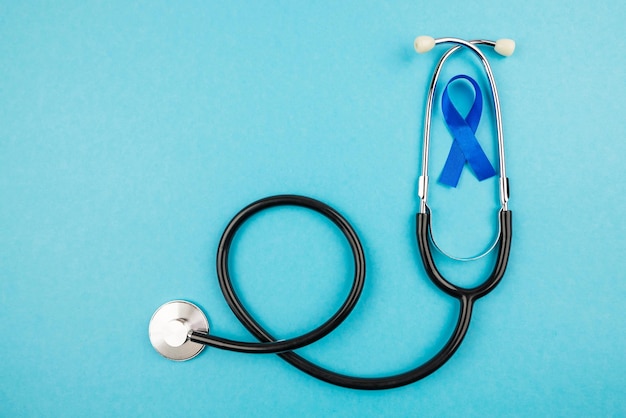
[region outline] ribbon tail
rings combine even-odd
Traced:
[[[472,155],[468,160],[469,164],[478,180],[482,181],[492,177],[496,175],[496,171],[480,146],[478,147]]]
[[[461,174],[465,164],[466,159],[461,149],[456,140],[454,140],[438,181],[443,184],[451,187],[456,188],[460,179]]]

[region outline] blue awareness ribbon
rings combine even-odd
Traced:
[[[442,94],[442,112],[447,126],[454,139],[439,179],[439,182],[452,187],[456,187],[466,162],[468,162],[476,177],[481,181],[496,175],[495,171],[481,147],[475,135],[481,116],[483,104],[482,92],[477,82],[469,76],[461,74],[450,79]],[[475,95],[474,101],[466,117],[463,118],[451,101],[448,92],[449,85],[460,78],[471,82],[474,89]]]

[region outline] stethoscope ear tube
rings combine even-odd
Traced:
[[[455,285],[443,277],[437,268],[431,250],[430,223],[430,213],[418,213],[416,219],[416,231],[418,246],[423,264],[427,274],[433,283],[441,290],[449,295],[458,299],[465,298],[472,300],[476,300],[484,296],[494,289],[500,281],[505,273],[508,262],[511,244],[512,234],[512,212],[508,210],[501,210],[499,213],[500,233],[498,240],[498,252],[494,267],[489,277],[481,284],[472,288],[466,288]]]

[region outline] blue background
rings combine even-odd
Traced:
[[[87,2],[1,2],[0,13],[0,415],[5,416],[294,416],[626,416],[626,362],[624,177],[626,72],[625,2],[463,1],[380,3],[360,0],[343,2]],[[308,357],[338,371],[374,377],[407,370],[434,355],[451,333],[459,306],[429,283],[419,261],[413,232],[426,90],[434,64],[444,49],[420,57],[413,52],[412,40],[419,34],[495,39],[508,36],[517,40],[516,55],[505,59],[489,53],[501,94],[515,236],[509,268],[501,286],[478,303],[469,333],[458,354],[437,373],[408,387],[382,392],[364,392],[335,387],[306,376],[274,356],[251,356],[208,349],[191,362],[177,363],[162,359],[149,344],[147,326],[154,309],[170,299],[186,298],[204,307],[214,334],[251,341],[221,298],[213,259],[221,232],[234,213],[253,200],[272,194],[299,193],[322,199],[345,214],[357,230],[367,251],[368,273],[364,295],[350,318],[331,336],[301,351]],[[276,209],[252,219],[235,241],[232,268],[238,292],[264,325],[281,337],[296,336],[326,319],[346,295],[352,270],[348,250],[340,234],[322,218],[299,209]],[[437,107],[434,114],[431,195],[435,236],[448,251],[466,255],[480,250],[494,237],[497,202],[494,179],[479,184],[466,169],[457,191],[435,183],[451,141]],[[490,259],[465,266],[445,262],[441,267],[460,284],[480,283]],[[492,108],[488,106],[477,135],[495,162]],[[468,54],[453,59],[443,78],[465,71],[486,82]],[[452,92],[461,108],[471,91],[460,82]]]

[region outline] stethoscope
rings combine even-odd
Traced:
[[[195,357],[206,346],[244,353],[275,354],[302,371],[316,378],[335,385],[357,389],[371,390],[395,388],[412,383],[429,375],[441,367],[458,349],[468,330],[474,303],[494,289],[501,280],[505,272],[509,256],[512,232],[512,214],[508,209],[509,187],[506,172],[500,103],[492,71],[488,61],[478,45],[492,46],[500,55],[508,56],[513,53],[515,45],[512,40],[505,39],[497,41],[479,40],[466,41],[461,39],[420,36],[413,42],[417,53],[427,52],[438,44],[454,44],[440,59],[434,71],[428,93],[423,140],[422,170],[419,179],[420,210],[416,217],[416,235],[421,258],[428,276],[438,288],[459,301],[460,310],[454,331],[442,349],[423,364],[407,372],[385,377],[355,377],[337,373],[317,365],[297,354],[294,350],[309,345],[329,334],[347,318],[358,301],[365,283],[365,256],[359,237],[348,221],[337,211],[323,202],[307,197],[295,195],[281,195],[264,198],[249,205],[236,214],[224,231],[218,246],[216,266],[219,284],[226,301],[237,318],[260,342],[242,342],[211,335],[206,317],[200,308],[190,302],[179,300],[168,302],[157,309],[150,322],[149,334],[152,345],[163,356],[172,360],[182,361]],[[431,248],[434,243],[430,229],[431,212],[427,202],[431,116],[436,87],[442,67],[448,58],[462,47],[469,49],[481,60],[488,79],[495,111],[498,144],[500,209],[498,216],[499,230],[495,243],[483,254],[468,259],[476,259],[498,248],[493,271],[482,284],[469,288],[457,286],[446,279],[437,269]],[[348,296],[336,312],[323,324],[311,331],[294,338],[283,340],[274,337],[258,323],[241,302],[233,286],[229,271],[229,257],[231,245],[240,227],[256,213],[278,206],[296,206],[312,210],[328,218],[342,233],[350,246],[354,263],[354,277]]]

